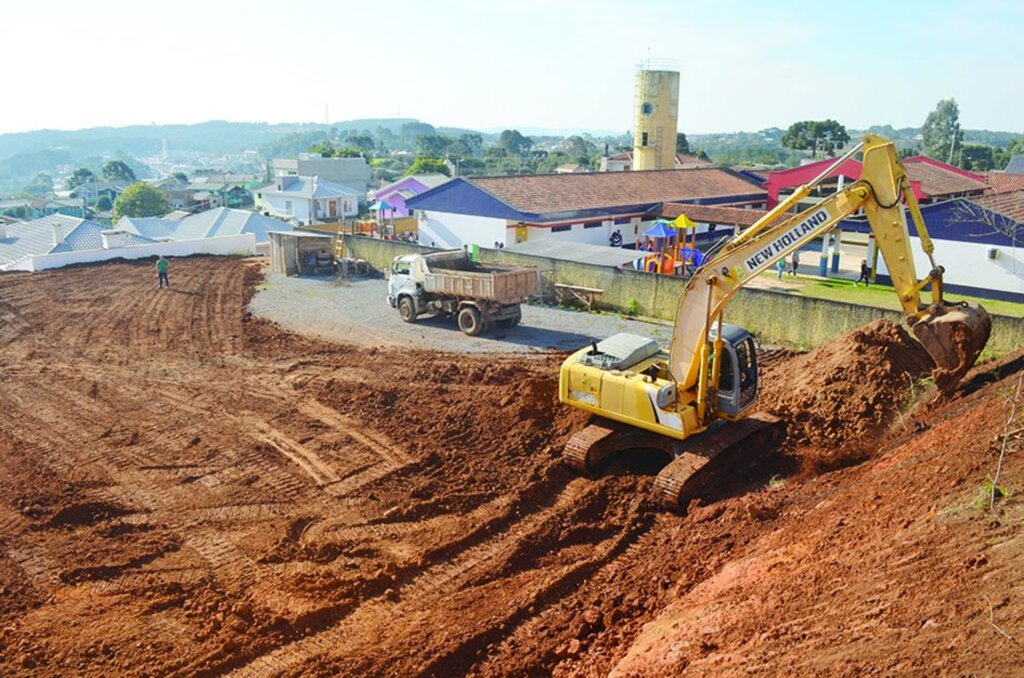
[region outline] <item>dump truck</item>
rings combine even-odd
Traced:
[[[991,333],[991,320],[981,305],[945,299],[943,280],[944,269],[935,261],[932,243],[907,174],[892,142],[869,134],[811,182],[800,187],[750,227],[736,235],[697,269],[678,301],[672,344],[667,352],[652,338],[623,333],[584,347],[565,359],[560,372],[559,401],[595,415],[595,422],[573,435],[566,444],[564,458],[569,467],[592,475],[610,455],[644,449],[661,450],[670,460],[653,481],[655,497],[666,508],[681,512],[704,486],[772,445],[781,434],[785,423],[756,409],[760,375],[754,338],[745,328],[722,322],[729,301],[749,282],[814,239],[826,235],[844,219],[862,210],[883,257],[909,327],[936,364],[932,375],[939,389],[950,392],[979,357]],[[862,175],[798,214],[793,214],[821,183],[857,154],[862,154]],[[917,278],[908,225],[908,214],[930,268],[921,280]],[[921,299],[927,289],[930,300]]]
[[[388,303],[397,309],[403,321],[413,323],[422,315],[456,317],[460,330],[468,336],[477,336],[492,326],[511,329],[521,321],[521,304],[538,291],[538,273],[536,269],[485,265],[473,261],[465,250],[453,250],[426,254],[401,255],[394,259],[390,272],[388,288]]]

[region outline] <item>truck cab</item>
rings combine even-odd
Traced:
[[[423,255],[404,255],[394,258],[388,277],[388,303],[393,308],[397,308],[401,297],[408,297],[411,301],[413,310],[418,313],[423,290],[422,285],[425,275],[423,259]]]

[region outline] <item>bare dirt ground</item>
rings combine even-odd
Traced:
[[[768,363],[766,405],[801,422],[779,452],[740,469],[684,517],[656,512],[647,497],[659,460],[640,457],[617,463],[596,480],[577,477],[558,462],[560,447],[587,419],[556,402],[558,356],[474,356],[333,344],[289,333],[245,311],[260,269],[240,259],[197,258],[174,262],[172,292],[156,290],[148,264],[116,263],[0,279],[0,675],[548,675],[1016,673],[1024,657],[1024,507],[1018,491],[989,511],[971,506],[995,460],[1022,362],[1019,357],[976,370],[954,398],[914,407],[894,385],[914,379],[900,353],[876,348],[884,327],[841,340],[815,357],[775,354]],[[1020,489],[1023,471],[1018,422],[1001,484]],[[829,435],[814,440],[800,402],[829,420]],[[817,376],[790,383],[786,363],[811,359]],[[810,392],[820,387],[844,403],[826,412]]]

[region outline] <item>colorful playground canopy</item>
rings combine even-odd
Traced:
[[[391,204],[384,200],[379,200],[371,205],[368,209],[371,211],[394,211],[395,207],[391,205]]]
[[[663,220],[657,220],[653,226],[643,233],[643,236],[653,238],[672,238],[678,235],[676,231],[671,225],[671,223]]]

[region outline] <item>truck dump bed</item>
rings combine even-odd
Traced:
[[[428,255],[424,257],[427,263],[424,286],[426,292],[446,296],[487,300],[505,304],[521,303],[537,291],[538,277],[536,269],[483,265],[470,261],[463,251],[456,251]]]

